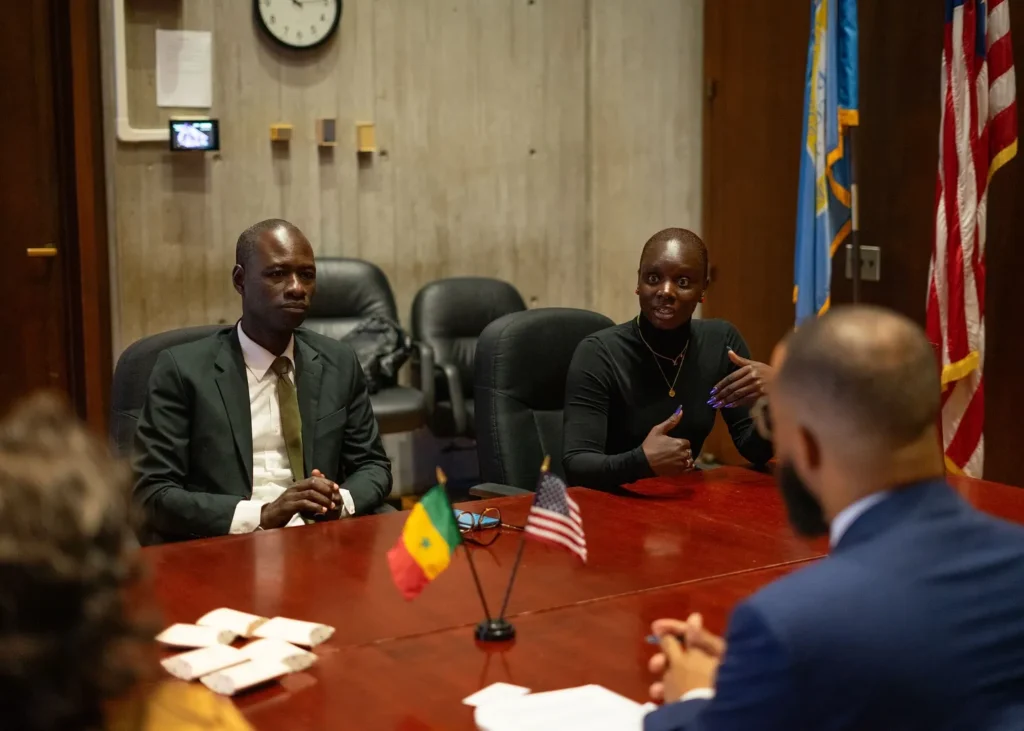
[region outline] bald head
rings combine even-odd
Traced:
[[[789,402],[802,421],[825,439],[850,440],[850,447],[875,447],[894,450],[925,437],[935,424],[939,412],[941,386],[933,349],[921,328],[907,318],[882,308],[867,306],[838,307],[821,318],[806,323],[788,337],[774,357],[780,365],[775,377],[774,389]],[[842,450],[843,443],[832,445]]]
[[[280,228],[290,232],[300,232],[296,226],[288,221],[274,218],[261,221],[250,226],[241,233],[236,243],[236,265],[246,267],[248,261],[257,250],[261,236],[265,233]]]
[[[692,248],[697,251],[703,266],[705,281],[708,275],[708,254],[705,244],[698,235],[689,230],[681,228],[666,228],[653,235],[644,245],[641,255],[641,268],[649,256],[657,256],[666,246],[675,245],[681,248]]]

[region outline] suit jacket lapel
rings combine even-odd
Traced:
[[[216,382],[229,420],[234,441],[244,472],[244,482],[251,494],[253,463],[251,413],[249,405],[248,382],[244,360],[236,331],[232,330],[222,347],[215,361],[218,372]]]
[[[305,475],[307,478],[315,466],[313,460],[314,432],[322,369],[322,365],[319,361],[319,352],[296,336],[295,343],[297,394],[302,425],[303,459]]]

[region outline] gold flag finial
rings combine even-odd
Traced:
[[[442,486],[446,486],[447,478],[444,472],[440,467],[436,467],[435,471],[437,483]]]
[[[541,468],[541,472],[544,473],[548,472],[550,468],[550,456],[546,455],[542,463]]]

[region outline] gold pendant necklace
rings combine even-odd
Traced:
[[[676,394],[674,387],[678,379],[688,349],[689,339],[683,349],[677,357],[673,359],[658,353],[648,344],[640,329],[639,316],[638,314],[637,319],[638,332],[642,341],[655,358],[656,365],[665,382],[669,389],[668,394],[670,398],[674,398]],[[674,364],[678,363],[677,371],[674,378],[670,383],[658,359],[659,358],[669,360]]]

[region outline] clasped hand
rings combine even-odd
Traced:
[[[650,685],[649,694],[653,701],[660,702],[674,702],[680,700],[685,693],[698,688],[714,688],[718,668],[727,647],[723,639],[703,629],[702,615],[693,612],[685,622],[673,619],[659,619],[652,623],[652,633],[660,639],[661,651],[650,659],[648,668],[651,673],[662,678]]]
[[[335,510],[341,503],[340,489],[336,483],[324,477],[319,470],[314,469],[310,477],[289,487],[274,501],[262,506],[260,527],[264,529],[280,528],[286,525],[296,513],[318,514],[322,515]]]

